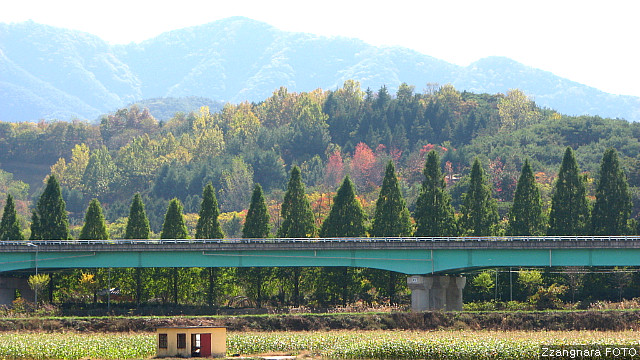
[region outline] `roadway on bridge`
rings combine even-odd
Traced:
[[[0,272],[33,269],[92,268],[145,267],[236,267],[339,266],[374,268],[394,271],[406,274],[454,274],[470,269],[494,267],[595,266],[640,266],[640,237],[487,237],[479,238],[465,237],[461,238],[323,238],[301,239],[233,239],[141,240],[92,240],[6,241],[0,242]]]

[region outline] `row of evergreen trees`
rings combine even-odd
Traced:
[[[539,189],[529,162],[525,160],[516,188],[513,203],[509,211],[505,234],[511,236],[538,236],[543,235],[566,236],[595,235],[625,235],[638,233],[638,229],[630,226],[629,221],[632,205],[626,177],[620,165],[616,150],[610,149],[606,150],[602,159],[593,208],[587,198],[586,177],[581,175],[572,149],[567,146],[555,185],[548,221],[542,203]],[[424,172],[425,178],[416,206],[415,216],[417,228],[414,236],[484,236],[499,235],[499,219],[496,200],[491,196],[492,192],[479,160],[475,160],[471,171],[468,190],[463,197],[460,217],[455,217],[450,197],[446,189],[437,154],[433,152],[428,155]]]
[[[284,238],[335,237],[363,237],[368,235],[376,237],[417,236],[421,237],[458,236],[485,236],[500,235],[497,205],[480,162],[476,158],[471,169],[468,190],[464,196],[460,215],[456,216],[441,168],[439,156],[435,150],[428,153],[424,169],[424,178],[414,214],[415,232],[405,202],[402,196],[393,163],[388,163],[371,225],[367,228],[367,217],[356,195],[353,183],[347,175],[338,190],[330,212],[320,229],[316,228],[315,217],[305,193],[305,187],[298,166],[292,169],[281,209],[283,222],[275,235]],[[614,149],[607,149],[603,155],[593,209],[588,201],[585,180],[581,174],[572,150],[567,147],[555,186],[548,220],[542,205],[540,194],[529,162],[525,161],[515,192],[513,204],[509,212],[505,234],[514,236],[561,235],[624,235],[637,232],[629,226],[631,200],[626,179]],[[52,175],[32,214],[31,240],[69,239],[68,222],[63,198],[56,178]],[[205,187],[195,234],[195,238],[225,238],[218,220],[219,210],[213,186],[209,183]],[[261,186],[256,183],[243,230],[243,238],[264,238],[270,236],[269,217]],[[136,194],[132,202],[125,235],[126,239],[147,239],[150,234],[149,224],[140,195]],[[95,198],[89,205],[79,239],[109,239],[100,203]],[[169,204],[162,229],[161,239],[180,239],[188,236],[180,201],[174,198]],[[0,227],[0,240],[19,240],[23,238],[12,197],[8,195]]]

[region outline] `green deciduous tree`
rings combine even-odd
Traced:
[[[518,281],[524,289],[527,294],[527,296],[531,296],[537,292],[538,288],[542,285],[543,281],[542,274],[539,270],[518,270]]]
[[[596,190],[596,200],[593,208],[591,221],[591,229],[592,235],[624,235],[629,232],[627,223],[632,207],[631,198],[628,187],[627,179],[619,163],[617,151],[611,148],[605,151],[601,164],[598,183]]]
[[[463,198],[461,223],[465,233],[471,236],[489,236],[494,235],[496,226],[499,219],[496,202],[491,195],[491,189],[487,182],[485,173],[480,164],[479,160],[476,158],[473,164],[470,177],[469,187]]]
[[[144,204],[139,193],[136,193],[132,201],[126,227],[125,236],[126,239],[148,239],[150,232],[149,220],[146,214]]]
[[[320,237],[361,237],[366,236],[366,231],[365,224],[366,216],[358,199],[356,198],[354,186],[348,175],[338,190],[333,202],[333,205],[328,216],[323,223],[320,232]]]
[[[398,180],[393,163],[390,160],[385,171],[385,175],[376,205],[375,213],[370,233],[371,236],[378,237],[389,237],[410,236],[412,231],[410,215],[400,189]]]
[[[82,240],[104,240],[109,239],[109,234],[107,230],[100,202],[96,199],[92,199],[89,205],[86,213],[84,222],[79,239]]]
[[[539,189],[535,181],[534,174],[527,159],[523,166],[520,177],[517,184],[513,203],[508,216],[509,221],[507,229],[507,235],[516,236],[520,235],[525,236],[536,236],[544,234],[544,217]]]
[[[188,234],[186,226],[184,221],[183,214],[183,209],[182,205],[178,199],[175,198],[170,201],[165,217],[162,229],[161,235],[161,239],[186,239]]]
[[[517,130],[540,121],[542,117],[540,113],[537,109],[534,102],[529,99],[521,90],[513,89],[508,91],[505,97],[501,98],[498,104],[498,110],[502,124],[502,129],[509,130]]]
[[[253,186],[253,171],[250,166],[240,156],[232,158],[231,169],[223,171],[222,176],[222,187],[221,196],[222,206],[225,212],[234,211],[241,211],[249,200],[250,198],[250,193]]]
[[[289,238],[309,238],[315,236],[317,230],[315,226],[315,218],[308,199],[305,193],[305,187],[302,181],[300,170],[297,166],[293,166],[281,209],[281,215],[283,219],[283,223],[278,230],[278,237]]]
[[[472,285],[483,295],[483,299],[486,300],[491,296],[492,290],[495,286],[494,276],[492,274],[489,270],[485,270],[479,274],[474,277],[472,281]]]
[[[439,156],[435,149],[428,153],[423,173],[425,177],[416,203],[415,218],[417,227],[415,232],[415,236],[456,236],[458,232],[454,210],[451,204],[451,197],[446,188],[444,176],[441,170]]]
[[[62,196],[60,187],[55,175],[51,175],[47,181],[45,189],[39,199],[36,208],[33,212],[31,230],[31,240],[65,240],[69,239],[68,220],[66,210],[66,206]]]
[[[22,233],[19,219],[18,219],[16,210],[12,195],[8,194],[3,212],[2,219],[0,222],[0,240],[23,240],[24,238]]]
[[[589,204],[586,195],[586,191],[585,180],[580,174],[578,166],[572,149],[567,146],[555,185],[554,192],[552,197],[551,208],[549,219],[549,228],[546,235],[567,236],[586,235],[589,223]]]
[[[99,198],[109,193],[111,184],[118,182],[117,176],[118,174],[118,170],[107,148],[104,146],[91,152],[87,165],[84,172],[82,181],[84,185],[86,193],[92,196]]]
[[[269,224],[270,218],[263,194],[262,188],[260,184],[255,184],[249,208],[247,214],[242,232],[244,238],[265,238],[269,237],[270,226]]]
[[[203,199],[200,208],[198,221],[196,227],[195,237],[198,239],[220,239],[225,237],[218,219],[220,213],[214,187],[211,183],[208,183],[203,190]]]

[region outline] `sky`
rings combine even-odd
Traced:
[[[640,3],[634,0],[581,1],[569,0],[483,0],[424,0],[420,1],[406,0],[387,2],[352,0],[295,1],[287,0],[184,0],[167,2],[143,0],[112,0],[108,1],[78,0],[21,0],[3,2],[0,22],[10,23],[32,20],[38,23],[79,30],[96,35],[113,44],[143,41],[167,31],[198,25],[233,16],[242,16],[265,22],[281,30],[332,36],[355,37],[377,46],[402,46],[464,67],[486,56],[505,56],[522,63],[610,93],[640,96],[640,52],[638,45]]]

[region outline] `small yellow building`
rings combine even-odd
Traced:
[[[157,357],[222,357],[226,356],[226,327],[219,327],[186,326],[182,327],[167,327],[157,328],[158,340],[157,353]]]

